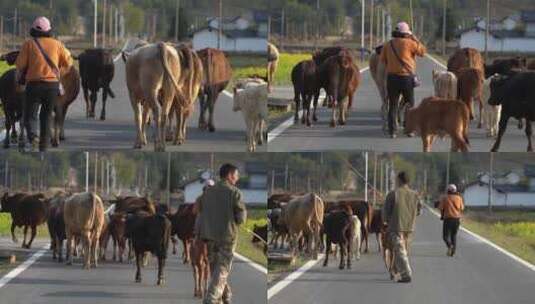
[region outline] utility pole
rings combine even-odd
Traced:
[[[105,48],[106,46],[106,11],[106,7],[107,3],[105,2],[108,0],[103,0],[103,8],[102,6],[103,13],[102,30],[102,47]]]
[[[320,2],[321,1],[317,0],[316,5],[316,20],[318,21],[316,25],[315,45],[315,48],[317,51],[318,47],[318,42],[320,34]]]
[[[367,202],[368,202],[368,152],[364,152],[365,162],[365,167],[364,178],[365,182],[364,189],[364,201]]]
[[[381,40],[383,44],[386,40],[386,30],[385,32],[386,26],[386,15],[384,7],[381,11],[382,11],[381,22],[382,26],[381,30],[382,38]]]
[[[119,18],[119,13],[118,8],[115,8],[114,28],[115,43],[117,44],[118,42],[118,36]]]
[[[98,152],[95,152],[95,164],[94,181],[94,192],[97,193],[98,191]]]
[[[86,160],[85,181],[85,191],[88,192],[89,192],[89,152],[85,152],[86,156]]]
[[[492,209],[493,191],[492,193],[493,187],[493,163],[494,153],[491,152],[490,154],[489,173],[488,192],[488,212],[491,213],[492,213]]]
[[[179,33],[179,16],[180,4],[180,0],[176,0],[176,4],[175,27],[175,41],[179,42],[178,41]]]
[[[490,0],[487,0],[486,16],[486,20],[485,24],[486,26],[485,41],[485,61],[488,62],[488,43],[490,31]]]
[[[4,32],[4,20],[3,16],[0,16],[0,51],[3,51]]]
[[[15,38],[17,35],[17,28],[18,12],[18,8],[15,8],[14,12],[13,27],[13,46],[15,43]]]
[[[443,9],[442,28],[442,56],[446,56],[446,23],[447,5],[447,0],[443,0]]]
[[[275,182],[275,170],[272,170],[271,179],[271,194],[275,193],[274,192]]]
[[[374,152],[374,159],[373,184],[373,203],[374,207],[377,203],[376,200],[377,199],[376,195],[377,191],[377,183],[376,185],[377,177],[377,152]]]
[[[267,40],[268,42],[271,41],[271,15],[272,14],[268,15],[268,19],[267,34]]]
[[[449,152],[447,152],[447,161],[446,180],[446,184],[445,191],[447,191],[447,188],[450,182],[450,161],[451,153]]]
[[[361,61],[364,61],[364,57],[365,41],[365,0],[361,0]]]
[[[285,14],[284,7],[281,11],[281,20],[280,25],[281,23],[280,36],[280,48],[281,52],[283,50],[284,34],[284,28],[285,18]]]
[[[167,152],[167,181],[166,179],[167,185],[166,184],[167,194],[167,205],[169,208],[170,204],[170,200],[171,192],[170,188],[171,170],[171,153],[169,152]]]
[[[9,181],[9,162],[7,158],[6,157],[5,164],[4,181],[4,185],[6,189],[8,189]]]
[[[223,28],[223,0],[219,0],[219,17],[218,28],[219,26],[218,33],[217,48],[220,49],[221,49],[221,44]]]
[[[371,0],[370,9],[370,26],[369,37],[369,41],[370,49],[374,48],[373,47],[373,38],[374,20],[374,0]]]
[[[323,187],[322,189],[323,183],[323,162],[324,164],[323,152],[320,152],[320,171],[319,186],[319,190],[320,196],[323,192]]]
[[[97,8],[97,1],[99,0],[93,0],[94,2],[94,25],[93,42],[93,47],[96,48],[97,46],[97,41],[98,23],[98,18],[97,13],[98,15]]]
[[[284,188],[287,192],[288,188],[288,164],[286,161],[285,168],[285,179]]]
[[[409,0],[409,9],[410,17],[409,15],[410,20],[410,24],[411,30],[415,31],[414,30],[414,17],[412,0]]]

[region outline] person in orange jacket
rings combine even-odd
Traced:
[[[52,37],[52,28],[49,20],[45,17],[37,17],[33,23],[30,32],[31,38],[25,41],[16,60],[16,65],[19,84],[26,84],[26,96],[23,108],[23,123],[26,130],[28,139],[34,149],[38,142],[40,151],[46,151],[50,137],[50,123],[53,110],[62,91],[60,83],[60,69],[65,68],[69,68],[73,63],[72,58],[70,53],[61,42]],[[39,114],[40,126],[39,140],[37,140],[36,130],[38,107],[41,106],[41,110]],[[20,149],[24,149],[25,144],[23,138],[19,144]]]
[[[456,249],[456,238],[460,225],[460,221],[464,207],[463,197],[457,192],[457,188],[454,184],[450,184],[447,188],[447,194],[441,197],[438,208],[441,213],[443,221],[443,238],[447,248],[447,255],[451,256],[455,255]]]

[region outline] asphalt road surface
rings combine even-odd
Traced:
[[[369,71],[363,72],[362,82],[356,93],[352,110],[348,117],[348,121],[345,126],[329,127],[331,111],[325,108],[319,109],[319,121],[310,128],[300,124],[291,126],[278,135],[271,130],[270,137],[275,137],[269,142],[268,152],[303,151],[348,150],[366,150],[400,152],[422,152],[422,142],[420,137],[409,138],[401,134],[396,139],[392,139],[383,134],[381,117],[380,113],[381,101],[377,89]],[[417,105],[423,98],[433,95],[432,69],[443,69],[437,64],[428,58],[422,58],[417,61],[418,73],[423,82],[422,86],[415,89],[415,100]],[[524,152],[527,148],[527,141],[524,131],[516,129],[517,123],[516,119],[511,119],[507,130],[503,138],[500,152]],[[477,129],[477,124],[472,122],[469,130],[470,152],[489,152],[495,139],[487,137],[485,129]],[[293,89],[289,87],[274,88],[274,96],[280,98],[293,99]],[[431,151],[450,151],[450,141],[449,137],[443,140],[437,139]]]
[[[338,259],[330,259],[329,266],[325,268],[319,263],[272,297],[267,303],[272,304],[310,304],[331,303],[335,304],[350,303],[382,304],[386,303],[407,304],[423,304],[427,303],[500,304],[506,303],[525,304],[533,304],[533,288],[535,284],[535,272],[522,265],[476,238],[463,231],[459,231],[457,255],[453,258],[446,256],[446,248],[441,239],[441,221],[426,210],[417,220],[415,237],[412,244],[410,260],[413,270],[413,280],[411,284],[392,283],[376,248],[374,236],[371,240],[370,254],[362,254],[360,261],[354,262],[352,270],[338,270]]]
[[[85,104],[82,91],[69,108],[65,125],[66,141],[62,142],[59,148],[51,148],[50,151],[61,150],[93,150],[116,149],[132,149],[136,138],[136,133],[133,112],[126,85],[124,62],[120,59],[115,62],[115,76],[112,83],[112,89],[116,96],[115,100],[108,97],[106,109],[106,120],[102,121],[93,118],[86,119]],[[241,112],[232,112],[233,99],[229,93],[223,92],[219,97],[216,103],[214,120],[216,132],[201,131],[197,128],[199,113],[199,105],[196,101],[194,114],[189,118],[185,144],[176,147],[169,141],[165,151],[227,152],[247,152],[245,137],[245,123]],[[154,151],[152,126],[147,131],[148,145],[142,150],[147,151]],[[102,105],[100,93],[96,108],[96,115],[99,119]],[[257,147],[257,151],[266,151],[266,145]],[[15,144],[11,147],[16,149]]]
[[[60,304],[66,303],[87,304],[103,304],[126,303],[130,304],[163,303],[202,303],[193,297],[193,279],[191,266],[182,264],[180,257],[182,250],[180,246],[178,255],[169,254],[164,274],[166,281],[165,287],[156,286],[156,259],[151,259],[148,266],[142,269],[143,283],[134,283],[135,263],[102,262],[97,269],[83,270],[81,260],[75,261],[74,266],[67,266],[63,263],[54,262],[49,251],[28,268],[0,289],[0,303],[19,304],[43,304],[47,303]],[[266,275],[248,264],[236,258],[230,278],[233,294],[234,303],[247,304],[266,303]],[[49,242],[45,239],[34,243],[34,248],[40,248]],[[1,243],[3,248],[16,246],[20,246],[5,240]]]

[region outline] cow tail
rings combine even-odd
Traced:
[[[159,44],[158,42],[158,48],[160,55],[160,59],[161,59],[164,70],[164,74],[166,74],[169,78],[176,91],[180,94],[181,90],[176,79],[174,77],[170,70],[169,65],[167,58],[168,53],[166,44],[164,42],[160,42]]]
[[[96,195],[92,192],[89,192],[91,202],[90,215],[90,223],[91,221],[90,227],[91,227],[90,229],[93,233],[93,229],[95,226],[97,218],[96,217],[97,199]]]
[[[109,83],[106,89],[108,94],[111,98],[115,98],[115,94],[114,93],[109,85]]]
[[[464,106],[463,109],[465,110],[463,114],[463,138],[466,144],[469,145],[470,145],[470,143],[468,137],[468,130],[470,118],[469,110],[467,106]]]

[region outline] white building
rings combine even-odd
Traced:
[[[252,15],[251,22],[246,18],[241,16],[230,19],[224,19],[222,27],[222,35],[220,43],[221,50],[228,52],[239,52],[262,53],[267,52],[267,15],[257,12]],[[199,50],[205,48],[218,48],[219,24],[219,18],[213,18],[208,20],[207,26],[199,29],[193,33],[192,45],[194,49]]]
[[[494,178],[494,184],[491,190],[492,194],[492,205],[503,207],[535,207],[535,166],[531,165],[526,165],[524,170],[525,179],[521,179],[516,173],[509,173]],[[489,195],[489,175],[485,174],[480,176],[478,180],[466,185],[462,193],[467,206],[487,206]]]
[[[488,41],[488,50],[491,52],[517,52],[528,53],[535,52],[535,11],[524,11],[518,17],[512,16],[503,19],[499,21],[491,21],[490,29],[490,33]],[[475,25],[461,32],[459,45],[461,48],[470,47],[481,51],[485,51],[485,36],[486,22],[483,18],[476,21]]]
[[[244,203],[248,205],[267,205],[267,170],[263,163],[249,162],[245,164],[244,168],[240,170],[242,177],[237,187],[242,191]],[[207,178],[211,178],[209,171],[204,171],[199,177],[185,183],[182,187],[184,190],[184,203],[194,203],[196,199],[201,195],[204,185],[204,183]]]

